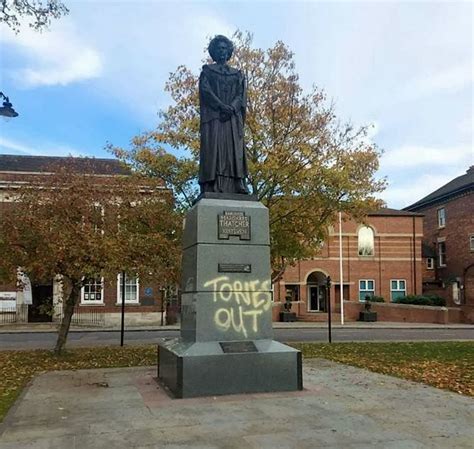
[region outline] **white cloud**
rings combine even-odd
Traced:
[[[399,181],[394,183],[390,182],[388,188],[381,194],[381,198],[387,203],[388,207],[401,208],[408,206],[423,198],[444,185],[456,177],[463,174],[462,170],[454,170],[447,173],[437,173],[421,175],[402,183]]]
[[[440,71],[433,71],[426,75],[410,80],[400,94],[400,99],[405,100],[413,100],[428,96],[436,92],[456,92],[471,84],[474,78],[471,61],[464,64],[459,64]]]
[[[458,130],[464,135],[468,136],[472,136],[474,129],[474,118],[471,112],[471,115],[465,118],[458,123]]]
[[[0,35],[0,40],[3,45],[9,45],[14,47],[15,51],[24,55],[25,66],[14,70],[10,73],[11,77],[23,87],[29,88],[41,86],[63,85],[98,77],[102,71],[102,65],[101,56],[95,48],[83,40],[70,20],[62,19],[52,25],[51,30],[39,33],[25,26],[17,36],[12,31],[7,30]]]
[[[129,3],[115,3],[111,5],[92,5],[86,10],[77,11],[76,20],[87,21],[89,34],[93,37],[104,58],[103,76],[96,84],[98,91],[107,99],[113,98],[127,110],[142,117],[150,126],[154,126],[157,119],[156,114],[159,109],[164,108],[169,104],[169,97],[163,91],[170,72],[174,72],[179,65],[185,65],[197,74],[200,69],[204,55],[203,51],[209,37],[218,34],[232,35],[236,28],[211,8],[201,4],[188,3],[174,4],[163,2],[136,3],[132,11]],[[104,24],[104,14],[108,18]]]
[[[385,152],[381,159],[381,166],[383,169],[400,168],[408,168],[434,166],[454,165],[459,166],[472,164],[474,153],[473,147],[469,145],[464,145],[449,147],[434,147],[411,145],[406,145]]]
[[[66,145],[44,143],[31,145],[31,144],[20,142],[16,140],[10,139],[0,136],[0,153],[7,154],[17,154],[41,156],[83,156],[86,154]]]

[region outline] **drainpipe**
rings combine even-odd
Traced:
[[[413,229],[413,272],[414,290],[414,294],[417,295],[417,280],[416,259],[416,244],[415,223],[415,216],[412,217]]]
[[[342,214],[343,213],[339,212],[339,260],[340,282],[340,309],[341,325],[344,325],[344,315],[343,292],[343,262],[342,239]]]

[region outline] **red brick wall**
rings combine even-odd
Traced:
[[[2,172],[0,172],[0,184],[4,187],[0,189],[0,219],[3,211],[10,207],[14,207],[15,202],[12,202],[15,192],[15,186],[19,186],[29,182],[38,182],[50,175],[43,173]],[[134,305],[126,304],[127,311],[134,312],[157,312],[161,311],[161,293],[158,286],[151,283],[145,285],[140,283],[140,293],[139,291],[140,304]],[[86,310],[90,308],[100,307],[105,312],[120,312],[121,305],[117,303],[117,285],[117,279],[115,278],[105,282],[104,291],[105,304],[89,305],[91,306],[80,304]],[[149,298],[145,296],[144,288],[148,286],[152,287],[153,291],[152,297],[154,300],[152,305],[143,305]],[[99,183],[110,183],[111,177],[104,175],[95,175],[94,182]],[[0,284],[0,291],[12,291],[16,290],[16,283]]]
[[[435,277],[444,283],[444,288],[440,289],[440,294],[447,299],[449,305],[454,305],[452,297],[452,283],[457,277],[465,286],[465,298],[468,304],[474,304],[474,283],[464,282],[464,270],[474,263],[474,251],[470,251],[469,236],[474,234],[474,196],[471,192],[462,196],[419,211],[425,215],[424,224],[424,242],[437,250],[438,239],[444,238],[446,245],[446,267],[439,267],[438,259],[434,262],[436,266]],[[444,207],[446,216],[446,224],[444,228],[438,228],[437,210]]]
[[[349,297],[344,299],[359,302],[359,279],[371,279],[375,281],[375,295],[384,297],[386,301],[390,301],[391,292],[390,281],[394,279],[406,280],[406,294],[422,294],[422,264],[421,253],[422,231],[422,217],[378,216],[369,216],[368,223],[375,231],[375,250],[373,256],[358,256],[358,239],[357,232],[360,225],[352,221],[344,222],[342,230],[343,240],[343,262],[344,284],[348,286]],[[292,310],[298,311],[301,319],[307,318],[314,312],[307,312],[307,278],[312,272],[319,271],[332,278],[331,299],[333,310],[339,311],[339,300],[334,284],[339,284],[339,234],[335,225],[336,232],[332,233],[318,256],[310,260],[302,260],[295,265],[287,268],[281,282],[275,286],[275,301],[285,301],[285,284],[296,284],[300,286],[300,304]],[[415,243],[413,246],[413,221],[415,225]]]
[[[383,304],[373,303],[371,310],[377,313],[377,320],[384,322],[399,322],[444,324],[455,323],[463,323],[463,314],[460,308],[431,307],[427,306],[404,305],[398,304]],[[352,302],[344,302],[344,314],[346,321],[356,321],[359,317],[359,312],[364,309],[364,304]]]

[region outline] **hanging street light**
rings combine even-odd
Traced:
[[[0,98],[2,98],[5,100],[2,107],[0,107],[0,116],[2,116],[8,119],[16,117],[19,115],[13,108],[11,103],[10,102],[8,97],[6,96],[1,92],[0,93]]]

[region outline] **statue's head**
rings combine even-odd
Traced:
[[[213,61],[223,63],[221,62],[226,62],[231,58],[234,48],[233,43],[226,37],[222,35],[216,35],[211,41],[208,48],[209,53]]]

